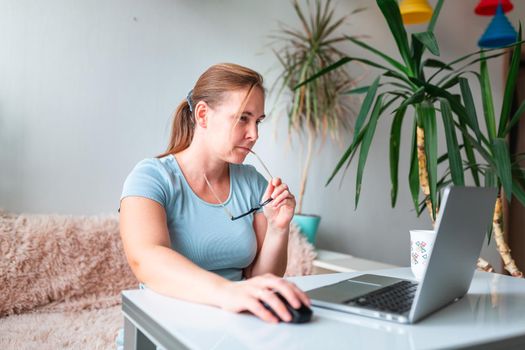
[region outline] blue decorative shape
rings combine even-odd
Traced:
[[[517,33],[508,19],[504,14],[502,6],[500,2],[497,9],[496,14],[487,28],[485,32],[477,43],[480,48],[498,48],[506,46],[511,44],[515,42],[517,38]]]

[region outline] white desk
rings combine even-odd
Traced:
[[[316,250],[317,256],[313,263],[313,274],[318,274],[340,272],[348,272],[363,271],[396,268],[397,266],[366,259],[356,257],[351,255],[327,250],[318,249]]]
[[[298,325],[286,324],[268,324],[249,314],[232,314],[213,307],[190,303],[162,296],[150,290],[123,291],[123,309],[126,330],[125,349],[134,349],[137,343],[140,349],[156,348],[148,339],[168,349],[188,348],[193,349],[284,349],[288,350],[311,349],[429,349],[459,348],[506,349],[525,349],[525,280],[490,273],[476,272],[468,294],[458,302],[443,309],[414,325],[402,325],[318,308],[314,308],[314,317],[310,323]],[[350,278],[359,273],[341,273],[290,278],[304,290]],[[410,268],[399,268],[375,272],[395,277],[411,278]]]

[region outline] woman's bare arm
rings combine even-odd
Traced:
[[[219,306],[220,303],[216,300],[216,293],[208,292],[231,282],[218,275],[201,268],[182,255],[171,249],[165,211],[163,207],[155,201],[141,197],[126,197],[121,201],[120,220],[120,232],[128,262],[136,278],[150,288],[160,293],[190,301]]]
[[[253,276],[257,276],[266,273],[271,273],[279,276],[283,276],[286,270],[287,262],[288,238],[289,237],[290,225],[295,209],[295,198],[290,192],[287,185],[283,183],[280,178],[274,178],[268,184],[268,186],[262,198],[263,201],[270,197],[274,199],[264,207],[264,213],[255,214],[253,226],[257,237],[258,249],[256,258],[252,264],[246,269],[245,273],[248,277]]]
[[[260,275],[267,273],[271,273],[279,276],[283,276],[285,272],[287,264],[287,256],[289,229],[281,232],[274,230],[268,226],[266,218],[262,212],[255,215],[253,224],[256,235],[258,247],[258,250],[256,258],[250,267],[246,271],[245,273],[248,277]]]

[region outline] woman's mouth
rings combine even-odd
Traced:
[[[245,152],[246,153],[250,153],[251,151],[251,149],[246,147],[238,146],[237,148]]]

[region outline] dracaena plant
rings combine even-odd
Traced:
[[[509,146],[508,137],[514,125],[516,125],[525,111],[525,100],[511,115],[511,106],[519,70],[521,53],[521,25],[518,37],[511,56],[511,61],[505,82],[502,105],[497,118],[495,111],[491,84],[484,51],[480,53],[480,67],[479,72],[470,72],[476,77],[480,87],[483,110],[483,117],[485,124],[485,129],[480,128],[477,112],[468,80],[463,77],[459,78],[460,91],[464,107],[470,117],[470,123],[462,123],[457,120],[446,103],[441,105],[441,115],[461,133],[480,160],[473,162],[463,161],[464,170],[475,169],[474,182],[480,187],[480,177],[484,178],[484,185],[488,187],[497,187],[499,191],[495,206],[492,229],[489,233],[489,238],[494,233],[497,249],[504,263],[504,267],[512,276],[523,277],[523,273],[516,266],[504,237],[503,214],[503,193],[509,202],[515,198],[525,207],[525,169],[519,164],[525,159],[524,154],[512,154]],[[448,168],[438,181],[437,186],[438,191],[453,182],[451,172]],[[438,158],[438,164],[448,159],[446,154]],[[425,203],[420,202],[419,212],[424,211]],[[482,260],[480,264],[483,268],[489,264]]]
[[[316,0],[312,7],[308,1],[307,9],[310,13],[303,10],[297,0],[293,2],[294,10],[301,23],[300,29],[295,29],[282,23],[279,32],[272,36],[275,55],[279,61],[281,68],[279,76],[271,90],[277,94],[277,101],[283,96],[283,92],[289,92],[286,96],[290,99],[288,114],[289,133],[297,133],[302,140],[306,139],[305,161],[302,167],[297,212],[301,214],[307,181],[316,139],[323,139],[328,135],[333,139],[337,139],[339,132],[350,129],[352,120],[354,114],[352,105],[355,98],[345,93],[356,86],[356,80],[344,68],[328,72],[322,77],[295,90],[295,86],[308,77],[340,60],[345,54],[336,46],[347,39],[338,33],[342,25],[346,23],[348,16],[336,17],[335,12],[330,0],[323,2]],[[351,15],[362,10],[357,8]]]
[[[486,184],[501,185],[509,198],[514,191],[521,198],[522,187],[508,185],[514,183],[509,179],[513,162],[504,139],[505,133],[518,115],[510,119],[508,110],[510,89],[506,93],[498,133],[494,132],[495,121],[490,88],[487,84],[486,60],[503,55],[503,50],[484,50],[471,53],[450,62],[439,60],[439,47],[433,32],[444,0],[438,0],[426,31],[412,34],[409,38],[404,26],[396,0],[376,0],[396,44],[401,60],[392,57],[356,38],[347,38],[349,42],[372,53],[379,61],[357,57],[345,57],[302,82],[298,86],[315,80],[349,62],[358,61],[382,71],[371,85],[356,89],[351,92],[366,94],[355,122],[353,140],[335,168],[327,183],[327,185],[342,168],[347,168],[357,153],[358,157],[356,180],[355,207],[359,201],[364,170],[369,150],[379,118],[391,118],[390,150],[391,205],[395,207],[398,190],[398,171],[402,124],[411,116],[412,130],[410,164],[408,174],[409,189],[416,209],[420,208],[419,197],[423,194],[422,208],[427,207],[433,223],[439,207],[439,188],[448,184],[465,185],[465,172],[471,173],[475,185],[481,186],[480,177],[485,176]],[[465,77],[469,72],[479,76],[483,92],[485,113],[490,137],[483,136],[480,131],[468,81]],[[443,123],[447,153],[438,158],[438,143],[437,124],[439,120]],[[438,178],[438,162],[448,162],[445,176]],[[516,68],[513,64],[509,73],[508,88],[515,82]],[[474,65],[481,62],[481,73],[472,72]],[[487,164],[478,164],[476,154],[484,159]]]

